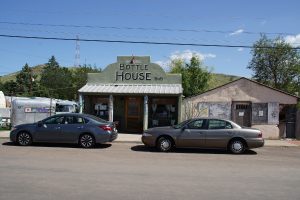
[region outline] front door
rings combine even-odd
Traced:
[[[232,120],[238,124],[242,126],[250,127],[251,125],[251,103],[249,102],[233,102],[232,105]]]
[[[141,106],[142,98],[140,97],[126,97],[125,104],[125,115],[126,127],[126,131],[133,132],[140,132],[142,131],[143,123],[142,109]]]
[[[56,142],[60,140],[61,138],[61,126],[63,125],[64,121],[64,116],[53,116],[43,121],[41,126],[37,127],[36,134],[36,138],[35,136],[36,141],[49,142]]]
[[[177,144],[178,147],[204,147],[205,143],[205,131],[206,133],[205,120],[203,119],[198,119],[193,121],[192,121],[186,125],[186,126],[179,135],[177,139],[178,139]]]

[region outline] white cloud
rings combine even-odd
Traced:
[[[169,69],[170,64],[170,60],[166,61],[155,61],[154,63],[158,64],[159,65],[166,71],[170,70]]]
[[[176,59],[180,59],[184,61],[185,62],[189,63],[192,57],[194,56],[198,57],[202,61],[208,58],[215,58],[216,56],[216,55],[211,53],[205,54],[195,51],[194,51],[187,49],[188,50],[180,51],[176,51],[171,54],[167,59],[168,60],[162,61],[156,61],[155,63],[159,65],[166,71],[168,71],[172,60]]]
[[[284,38],[285,41],[294,47],[299,47],[300,45],[300,34],[296,35],[289,35]]]
[[[242,34],[244,31],[243,29],[239,29],[229,34],[231,36]]]
[[[207,54],[199,53],[201,52],[194,51],[187,49],[189,50],[185,50],[181,52],[179,51],[177,51],[171,54],[172,55],[168,58],[171,60],[177,59],[181,59],[185,61],[185,62],[189,62],[192,57],[195,56],[199,57],[201,59],[199,60],[204,60],[208,58],[214,58],[217,56],[214,54],[210,54],[212,53]]]
[[[245,48],[238,48],[237,51],[242,52],[244,49]]]

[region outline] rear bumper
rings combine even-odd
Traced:
[[[248,147],[249,149],[254,148],[256,148],[263,147],[265,142],[263,138],[259,138],[255,139],[251,139],[247,140]]]
[[[103,133],[95,135],[96,143],[102,143],[111,142],[117,139],[118,135],[118,133],[116,132],[110,132],[112,133],[107,132],[105,133]]]
[[[109,143],[110,142],[111,142],[117,139],[118,135],[118,133],[117,132],[113,132],[110,137]]]

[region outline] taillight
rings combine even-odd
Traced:
[[[107,125],[102,125],[98,127],[102,128],[104,131],[112,131],[112,127],[111,127]]]
[[[261,131],[258,135],[259,138],[262,138],[262,133]]]

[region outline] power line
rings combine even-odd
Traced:
[[[0,34],[0,37],[14,38],[31,39],[51,40],[66,41],[73,41],[94,42],[115,43],[140,44],[143,44],[160,45],[185,46],[194,46],[209,47],[213,47],[234,48],[245,48],[252,49],[253,47],[254,46],[246,45],[234,45],[214,44],[205,44],[189,43],[185,43],[165,42],[160,42],[144,41],[140,41],[120,40],[114,40],[94,39],[84,39],[70,38],[52,37],[32,36],[11,35]],[[278,48],[280,47],[260,46],[256,46],[256,48],[265,48],[267,49]],[[300,47],[291,47],[291,48],[299,51]]]
[[[198,33],[200,32],[213,33],[230,34],[235,32],[237,30],[216,30],[200,29],[202,30],[196,29],[182,29],[162,28],[157,28],[133,27],[129,27],[123,26],[125,27],[111,26],[103,26],[83,25],[62,24],[50,24],[34,23],[14,22],[0,21],[0,24],[22,25],[29,26],[38,26],[59,27],[79,28],[100,29],[106,29],[127,30],[132,30],[153,31],[159,31],[180,32],[194,32]],[[260,32],[246,31],[241,32],[244,34],[259,35],[257,34],[276,35],[298,35],[294,33],[282,32]]]

